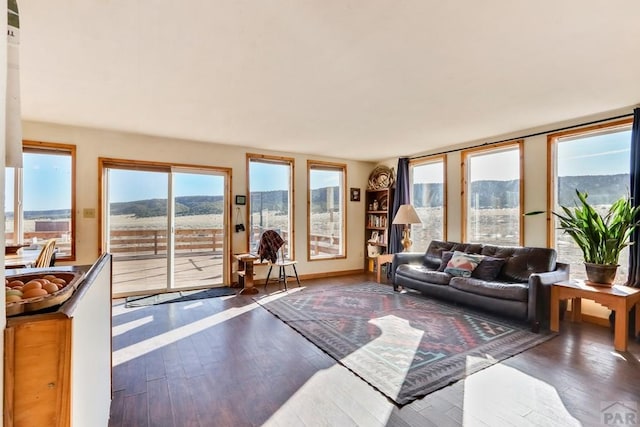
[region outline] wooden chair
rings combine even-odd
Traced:
[[[45,268],[51,266],[54,254],[56,239],[49,239],[46,243],[41,250],[34,264],[34,268]]]
[[[273,267],[276,266],[278,267],[278,283],[284,283],[285,290],[287,290],[287,277],[295,277],[297,282],[298,286],[300,286],[300,282],[296,267],[297,261],[288,259],[285,259],[284,252],[284,245],[282,245],[278,251],[278,257],[275,263],[268,262],[269,268],[265,282],[265,289],[266,289]],[[286,268],[288,267],[292,267],[294,275],[295,276],[287,275]]]

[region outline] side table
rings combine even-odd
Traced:
[[[255,294],[259,292],[257,288],[254,285],[254,262],[259,258],[251,254],[237,254],[233,256],[238,262],[238,272],[237,270],[239,284],[242,288],[238,294]]]
[[[381,275],[382,265],[389,263],[393,261],[394,254],[380,254],[382,255],[378,255],[375,259],[376,261],[377,270],[376,275],[378,284],[379,283],[381,283]]]
[[[559,332],[559,300],[572,299],[571,321],[580,323],[581,317],[581,298],[592,300],[616,312],[615,320],[614,347],[616,351],[626,351],[628,344],[628,313],[635,305],[635,329],[637,334],[640,329],[640,289],[619,285],[608,287],[593,286],[582,280],[570,280],[554,283],[551,288],[550,317],[550,329],[555,332]]]

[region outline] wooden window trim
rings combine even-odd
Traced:
[[[603,132],[611,133],[619,129],[627,128],[633,124],[633,117],[609,122],[601,123],[595,125],[585,126],[559,132],[553,133],[547,135],[547,194],[546,201],[547,205],[546,216],[547,247],[552,248],[555,246],[555,229],[553,216],[551,212],[554,210],[557,179],[557,148],[558,140],[570,137],[584,137]]]
[[[443,227],[443,240],[447,241],[448,235],[448,192],[447,177],[448,171],[447,156],[444,154],[417,159],[409,161],[409,165],[410,169],[427,164],[436,163],[443,163]],[[411,183],[413,186],[413,172],[411,169]]]
[[[29,140],[23,140],[23,152],[47,154],[54,155],[58,153],[61,155],[69,155],[71,159],[71,211],[70,215],[71,221],[70,227],[72,235],[71,243],[70,256],[64,257],[57,257],[57,260],[63,262],[71,262],[76,260],[76,242],[78,238],[77,232],[76,199],[76,160],[77,154],[76,145],[71,144],[57,143]]]
[[[224,245],[228,249],[227,260],[227,266],[224,270],[223,283],[231,283],[231,278],[230,267],[233,262],[233,240],[229,237],[233,235],[232,230],[232,213],[233,206],[231,202],[232,177],[232,169],[222,167],[176,163],[137,160],[99,157],[98,160],[98,231],[99,236],[98,247],[98,256],[104,253],[105,232],[103,220],[106,187],[105,177],[106,169],[110,168],[127,169],[143,171],[168,172],[178,169],[185,171],[191,170],[196,171],[218,172],[224,174],[228,177],[228,181],[225,187],[225,210],[227,213],[226,229]]]
[[[520,139],[497,144],[493,144],[488,147],[480,146],[462,150],[461,155],[461,167],[462,171],[461,176],[461,241],[466,242],[468,238],[466,226],[467,224],[467,201],[466,197],[468,192],[467,186],[468,182],[468,161],[471,156],[481,153],[486,154],[499,151],[504,151],[517,148],[519,153],[519,218],[519,233],[518,244],[522,247],[524,236],[524,222],[522,218],[524,206],[524,139]]]
[[[347,197],[347,165],[343,163],[338,163],[313,160],[307,160],[307,261],[311,262],[341,259],[347,258],[347,213],[347,205],[346,201]],[[318,258],[312,258],[311,253],[311,195],[310,176],[312,169],[338,171],[342,172],[342,183],[341,212],[342,210],[341,229],[342,255],[331,256]]]
[[[247,225],[250,225],[249,215],[251,211],[250,182],[250,161],[278,164],[287,164],[290,168],[289,190],[290,198],[290,235],[288,243],[290,252],[289,258],[295,260],[296,247],[295,240],[295,187],[294,183],[295,179],[295,159],[291,157],[278,156],[254,153],[246,153],[246,190],[247,198],[244,217],[247,218]],[[250,247],[250,230],[247,226],[246,241],[246,248]]]

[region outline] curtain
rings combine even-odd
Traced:
[[[410,204],[410,198],[409,165],[409,158],[399,158],[398,161],[396,183],[395,193],[393,197],[393,202],[389,207],[389,213],[388,217],[391,222],[402,204]],[[393,253],[402,252],[403,248],[401,241],[402,239],[402,233],[404,225],[390,225],[388,253]]]
[[[634,206],[640,205],[640,107],[634,110],[634,117],[631,136],[630,158],[630,196]],[[640,230],[635,229],[631,236],[629,250],[629,259],[628,286],[640,287]]]

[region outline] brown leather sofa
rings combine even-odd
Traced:
[[[569,279],[569,265],[556,261],[556,250],[548,248],[498,246],[433,240],[425,253],[407,252],[395,254],[391,268],[391,277],[395,291],[401,287],[415,289],[426,295],[528,322],[536,333],[540,327],[548,328],[549,318],[550,284]],[[453,276],[443,271],[437,271],[443,269],[443,254],[448,256],[455,251],[483,255],[489,259],[499,258],[500,265],[495,277],[488,280],[479,273],[470,277]],[[474,272],[479,271],[480,265]]]

